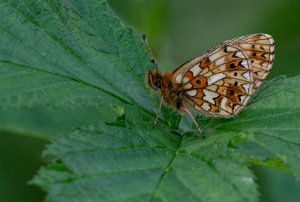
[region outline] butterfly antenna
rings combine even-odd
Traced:
[[[147,39],[146,34],[143,34],[143,39],[145,44],[147,48],[151,58],[150,57],[151,64],[152,62],[155,67],[155,69],[157,72],[158,66],[155,59],[153,55],[153,53],[150,47]]]

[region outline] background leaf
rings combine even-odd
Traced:
[[[63,2],[57,1],[35,3],[35,1],[26,1],[22,3],[18,1],[1,2],[1,8],[5,8],[1,14],[1,44],[0,51],[1,73],[0,88],[1,122],[2,128],[40,135],[48,137],[56,136],[66,131],[71,127],[92,123],[96,123],[100,120],[108,120],[110,116],[108,103],[113,104],[127,103],[145,107],[153,107],[145,90],[143,79],[147,61],[140,59],[147,57],[141,40],[136,40],[138,35],[133,33],[131,29],[124,27],[120,21],[107,10],[107,5],[104,1],[96,2],[90,1],[85,4],[81,2],[69,1]]]

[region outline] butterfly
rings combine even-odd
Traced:
[[[161,107],[163,103],[177,110],[182,113],[187,113],[191,118],[200,134],[201,132],[200,128],[189,109],[192,108],[200,112],[207,114],[226,118],[235,116],[244,108],[252,94],[254,93],[268,74],[273,65],[275,47],[275,43],[271,35],[262,33],[257,33],[244,36],[225,41],[210,49],[201,55],[188,61],[174,70],[169,72],[159,72],[151,50],[145,35],[143,37],[144,41],[147,46],[151,57],[151,61],[156,67],[152,70],[146,72],[146,82],[147,86],[159,92],[160,96],[160,102],[158,112],[154,124],[155,126],[160,115]]]

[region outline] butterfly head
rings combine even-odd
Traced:
[[[151,88],[157,91],[161,89],[163,81],[162,75],[155,70],[151,70],[146,73],[146,77],[147,85]]]

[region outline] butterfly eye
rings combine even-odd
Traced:
[[[148,71],[146,75],[147,75],[147,85],[151,88],[157,91],[157,90],[161,89],[162,85],[163,78],[162,77],[159,73],[150,71]]]
[[[159,89],[161,88],[162,84],[162,77],[161,76],[157,76],[156,80],[155,78],[155,83],[154,83],[156,88]]]

